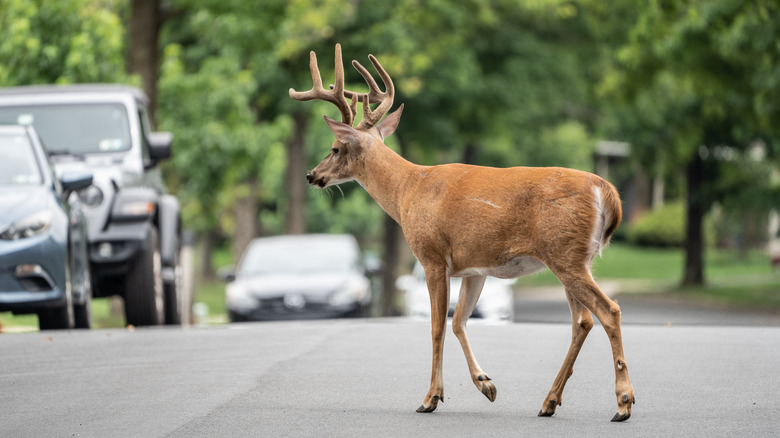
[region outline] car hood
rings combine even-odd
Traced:
[[[278,297],[293,293],[301,294],[307,297],[325,297],[349,283],[358,274],[349,272],[340,273],[320,273],[302,274],[298,273],[263,275],[239,278],[235,283],[244,287],[254,296],[258,298],[269,298]]]
[[[52,202],[52,197],[50,192],[45,186],[24,187],[0,187],[0,230],[4,229],[12,223],[29,215],[50,207]]]

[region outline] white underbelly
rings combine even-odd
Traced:
[[[472,267],[456,272],[451,275],[453,277],[488,276],[507,279],[520,277],[538,272],[546,268],[546,265],[534,257],[526,256],[521,256],[515,258],[500,266],[490,267]]]

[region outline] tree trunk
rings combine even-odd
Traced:
[[[132,0],[129,24],[129,42],[127,66],[128,73],[137,74],[141,77],[144,91],[149,99],[149,108],[150,118],[154,121],[157,98],[157,82],[159,58],[158,43],[159,30],[162,23],[159,0]]]
[[[287,195],[288,197],[285,226],[285,232],[288,234],[302,234],[306,232],[305,204],[306,204],[305,161],[304,150],[304,138],[308,117],[303,113],[296,113],[294,116],[295,127],[293,136],[287,144],[287,160],[286,179]]]
[[[234,264],[238,263],[241,257],[251,241],[256,235],[256,230],[258,210],[258,203],[257,199],[258,189],[257,177],[253,176],[248,178],[245,182],[238,187],[239,194],[235,201],[235,231],[233,241],[233,256]]]
[[[383,255],[382,296],[381,308],[382,316],[398,316],[401,312],[396,306],[396,287],[395,283],[398,275],[398,268],[400,264],[400,242],[403,237],[401,227],[389,215],[385,215],[384,224],[384,232],[383,241],[384,251]]]
[[[198,237],[198,260],[197,264],[198,268],[195,274],[198,281],[211,280],[215,279],[215,271],[212,262],[212,257],[215,240],[214,230],[208,230]]]
[[[684,274],[682,285],[687,287],[694,286],[702,286],[704,282],[704,247],[703,222],[707,204],[702,188],[704,173],[704,163],[697,150],[688,165],[686,171],[687,197],[687,213]]]

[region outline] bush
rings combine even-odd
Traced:
[[[686,217],[684,204],[681,201],[667,204],[660,208],[648,212],[643,215],[633,224],[629,227],[627,234],[627,238],[630,243],[643,246],[664,247],[682,247],[685,242],[685,221]]]
[[[626,237],[629,243],[641,246],[662,247],[683,247],[686,240],[686,216],[685,205],[683,201],[676,201],[667,204],[657,209],[645,213],[628,228]],[[712,246],[715,241],[715,231],[712,219],[708,215],[705,219],[703,225],[704,241],[706,246]]]

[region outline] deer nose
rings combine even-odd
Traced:
[[[313,179],[312,175],[310,174],[312,173],[307,173],[306,178],[307,182],[311,184]]]

